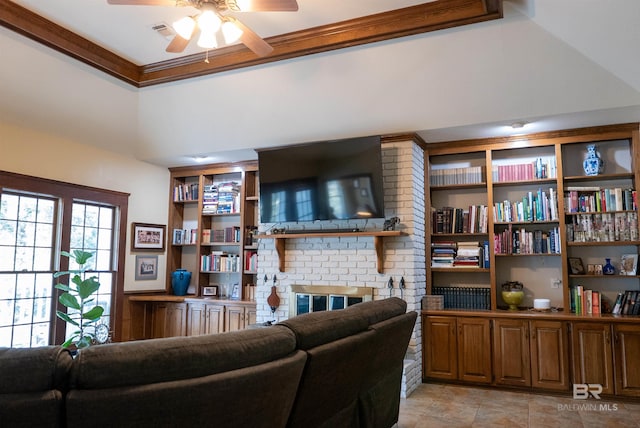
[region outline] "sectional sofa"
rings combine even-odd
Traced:
[[[403,360],[418,314],[406,311],[406,303],[397,297],[362,303],[342,310],[305,314],[269,327],[212,335],[159,339],[99,345],[84,349],[74,358],[65,350],[55,346],[29,349],[0,348],[0,427],[74,427],[86,424],[95,427],[190,427],[197,426],[228,427],[389,427],[397,422],[398,416]]]

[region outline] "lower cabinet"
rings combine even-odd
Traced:
[[[572,358],[573,366],[573,384],[598,384],[602,386],[602,394],[614,394],[613,351],[611,340],[611,327],[609,323],[575,322],[571,325]]]
[[[242,305],[226,305],[225,324],[225,331],[234,331],[246,329],[251,324],[256,324],[256,309],[253,307],[249,307]]]
[[[213,334],[223,332],[224,322],[224,311],[225,307],[223,305],[207,303],[188,303],[188,310],[187,335],[192,336],[207,334]]]
[[[616,394],[624,396],[640,397],[640,371],[638,367],[638,360],[640,353],[640,326],[629,324],[614,324],[613,327],[615,346],[614,344],[616,380]]]
[[[163,302],[158,302],[153,304],[152,309],[152,338],[159,338],[179,336],[185,336],[187,333],[187,303]]]
[[[451,380],[459,380],[477,383],[491,383],[492,378],[491,367],[491,345],[490,320],[481,318],[448,317],[432,316],[426,318],[423,324],[423,340],[425,340],[426,348],[423,354],[426,377]]]

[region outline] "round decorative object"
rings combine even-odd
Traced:
[[[97,343],[102,344],[103,344],[109,341],[110,335],[109,326],[105,324],[98,324],[95,328],[95,339]]]
[[[595,144],[591,144],[587,146],[587,155],[583,163],[583,168],[586,175],[591,176],[602,174],[604,167],[604,162],[600,156],[598,152]]]
[[[172,277],[171,282],[174,295],[182,296],[186,295],[191,279],[192,273],[184,269],[178,269],[172,273]]]
[[[604,266],[603,267],[603,272],[601,272],[605,275],[614,275],[615,273],[615,268],[611,263],[611,259],[609,258],[605,258],[606,262]]]
[[[524,296],[524,291],[502,291],[502,298],[505,303],[509,305],[509,311],[517,311],[519,310],[518,306],[522,303]]]

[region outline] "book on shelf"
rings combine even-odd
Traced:
[[[465,184],[479,184],[484,182],[484,166],[475,166],[473,167],[466,167],[442,169],[435,169],[431,168],[430,175],[430,186],[436,186],[454,185]]]
[[[432,208],[431,211],[432,231],[436,234],[445,233],[443,234],[464,233],[487,233],[487,218],[488,208],[484,205],[470,205],[467,209],[450,207]]]
[[[190,201],[194,201],[198,200],[198,194],[199,188],[197,183],[188,184],[186,183],[174,186],[173,193],[173,199],[175,202]]]
[[[489,287],[485,286],[471,286],[458,285],[454,286],[433,286],[431,295],[442,295],[444,298],[444,309],[482,310],[489,310],[491,306],[491,291]]]
[[[198,231],[197,229],[173,229],[173,233],[172,244],[175,245],[189,245],[196,244]]]
[[[546,221],[558,221],[557,197],[555,189],[550,188],[548,192],[540,189],[536,192],[528,192],[522,196],[520,200],[505,200],[501,202],[495,202],[493,208],[493,216],[494,222],[523,222]]]
[[[630,188],[603,188],[592,186],[569,186],[565,188],[565,213],[596,212],[637,211],[636,195],[636,191]]]
[[[524,228],[514,228],[510,223],[504,231],[494,233],[494,250],[495,254],[558,254],[561,252],[559,227],[554,227],[547,230],[541,230],[539,229],[531,231]]]
[[[496,165],[492,165],[492,177],[494,182],[503,182],[526,181],[540,179],[557,178],[557,165],[555,155],[548,157],[540,157],[530,162]]]
[[[581,285],[580,285],[570,287],[570,312],[580,315],[602,314],[602,296],[599,291],[588,289]]]
[[[566,223],[567,242],[603,242],[626,241],[638,241],[638,217],[637,212],[633,211],[609,213],[611,212],[579,214],[571,215],[571,221]]]

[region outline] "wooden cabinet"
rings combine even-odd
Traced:
[[[207,303],[188,303],[188,312],[187,335],[192,336],[207,334],[223,333],[224,321],[224,305]]]
[[[494,357],[494,363],[495,383],[499,385],[526,386],[530,386],[531,382],[529,332],[528,320],[516,319],[495,319],[494,324],[493,351]]]
[[[481,383],[490,383],[492,378],[491,368],[490,323],[488,319],[472,318],[440,317],[426,317],[423,340],[427,341],[424,357],[426,369],[425,377]]]
[[[499,385],[507,385],[559,390],[569,390],[568,352],[568,341],[565,322],[553,321],[513,319],[495,319],[493,343],[495,383]]]
[[[451,380],[456,380],[458,377],[457,372],[458,368],[457,359],[457,338],[456,317],[435,316],[423,317],[423,356],[424,378],[431,378]]]
[[[152,304],[152,338],[159,338],[179,336],[185,336],[187,333],[187,303],[161,302]]]
[[[601,384],[603,394],[614,394],[613,353],[611,339],[611,323],[576,322],[571,324],[571,335],[573,371],[573,384]]]
[[[565,321],[539,320],[529,321],[531,360],[531,379],[532,387],[537,388],[559,390],[569,390],[569,371],[567,326]]]
[[[640,371],[638,368],[638,357],[640,354],[640,326],[636,325],[616,324],[613,327],[615,342],[614,350],[615,356],[616,386],[616,394],[625,396],[640,397]]]
[[[256,324],[256,309],[253,307],[249,307],[245,305],[226,305],[225,310],[225,331],[232,331],[243,330],[251,324]]]

